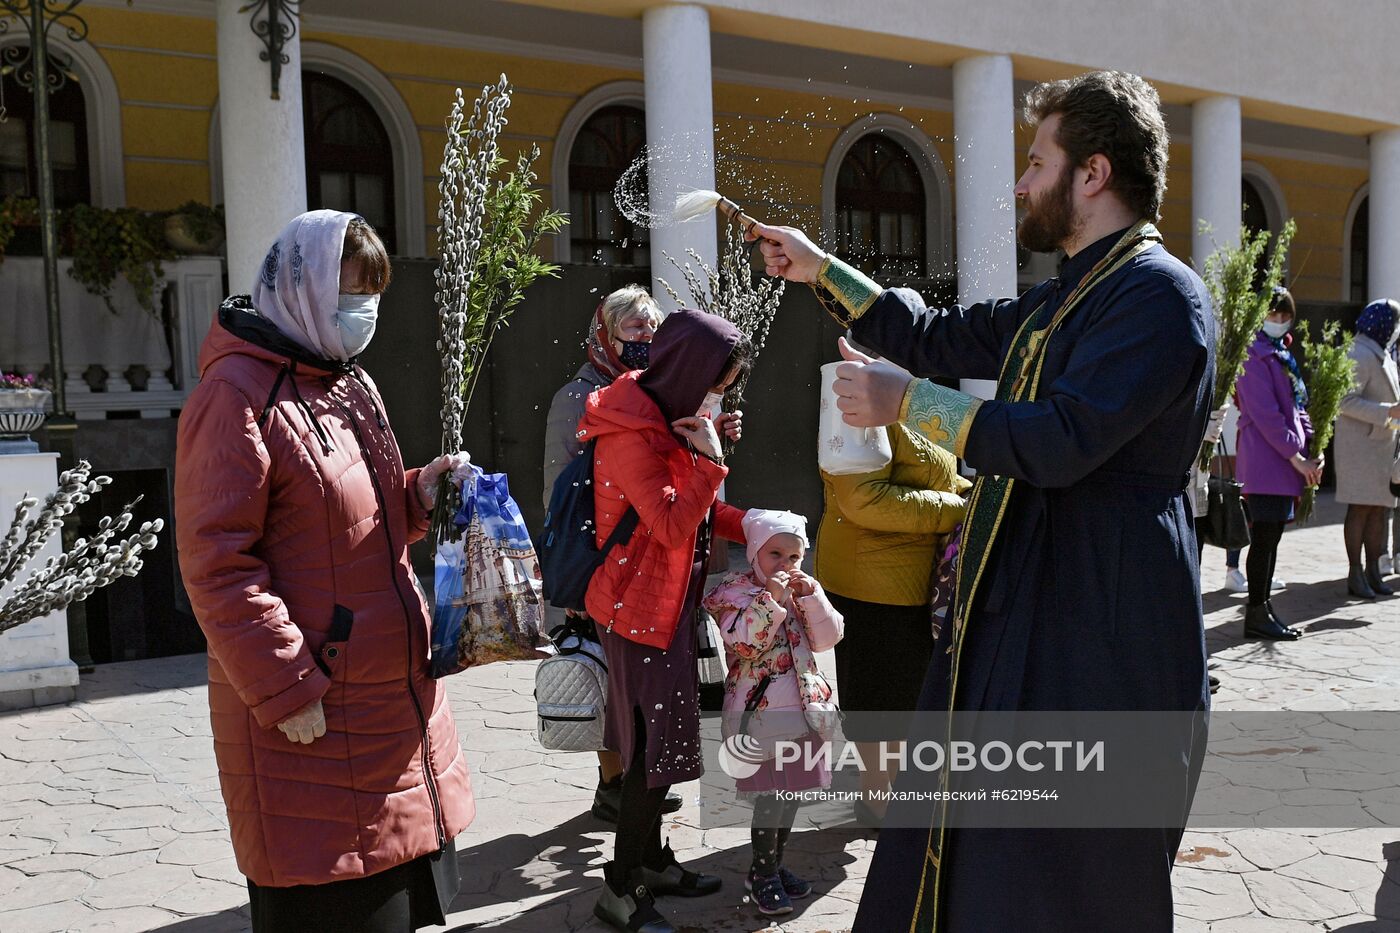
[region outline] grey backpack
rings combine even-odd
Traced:
[[[602,647],[596,639],[593,623],[587,619],[571,619],[549,632],[558,652],[541,662],[536,670],[535,693],[538,710],[538,738],[543,747],[550,750],[582,752],[603,750],[607,686],[607,669]]]

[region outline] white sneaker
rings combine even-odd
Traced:
[[[1286,583],[1277,577],[1274,577],[1271,582],[1271,590],[1274,591],[1285,589]]]
[[[1394,561],[1392,555],[1386,554],[1379,559],[1379,572],[1383,577],[1391,575],[1395,572],[1394,565]]]
[[[1237,568],[1228,571],[1225,580],[1225,589],[1230,592],[1240,593],[1244,593],[1248,592],[1248,583],[1242,571]]]

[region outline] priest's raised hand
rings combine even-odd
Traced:
[[[766,274],[801,283],[816,283],[826,254],[801,231],[796,228],[755,223],[746,234],[746,239],[760,241],[759,248],[764,260]]]

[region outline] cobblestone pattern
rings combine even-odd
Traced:
[[[171,933],[219,933],[248,930],[245,889],[232,857],[211,747],[201,656],[107,665],[85,677],[73,705],[0,714],[0,930],[10,933],[165,930]],[[533,738],[532,664],[495,664],[450,679],[451,702],[474,773],[478,819],[458,840],[465,878],[448,929],[548,933],[603,929],[590,915],[613,834],[587,813],[596,778],[593,756],[543,753]],[[1305,630],[1304,639],[1288,645],[1242,641],[1242,596],[1220,592],[1224,574],[1222,553],[1208,548],[1204,568],[1209,649],[1223,685],[1215,700],[1218,709],[1395,710],[1400,702],[1400,597],[1368,604],[1346,599],[1338,510],[1329,504],[1322,512],[1323,525],[1291,531],[1284,537],[1279,573],[1290,585],[1274,599],[1279,613]],[[1187,834],[1174,878],[1179,933],[1400,933],[1400,827],[1365,829],[1200,831]],[[790,846],[790,867],[816,882],[816,892],[778,927],[768,927],[742,895],[748,857],[746,831],[696,827],[696,807],[689,805],[667,823],[666,834],[682,861],[724,878],[723,892],[701,900],[663,900],[663,907],[685,933],[779,930],[795,933],[848,931],[874,845],[872,837],[847,831],[799,832]]]

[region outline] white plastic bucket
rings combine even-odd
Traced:
[[[821,390],[819,420],[818,459],[821,470],[834,475],[866,473],[881,469],[892,460],[892,452],[885,427],[859,428],[846,424],[837,405],[837,396],[834,390],[838,361],[821,366]]]

